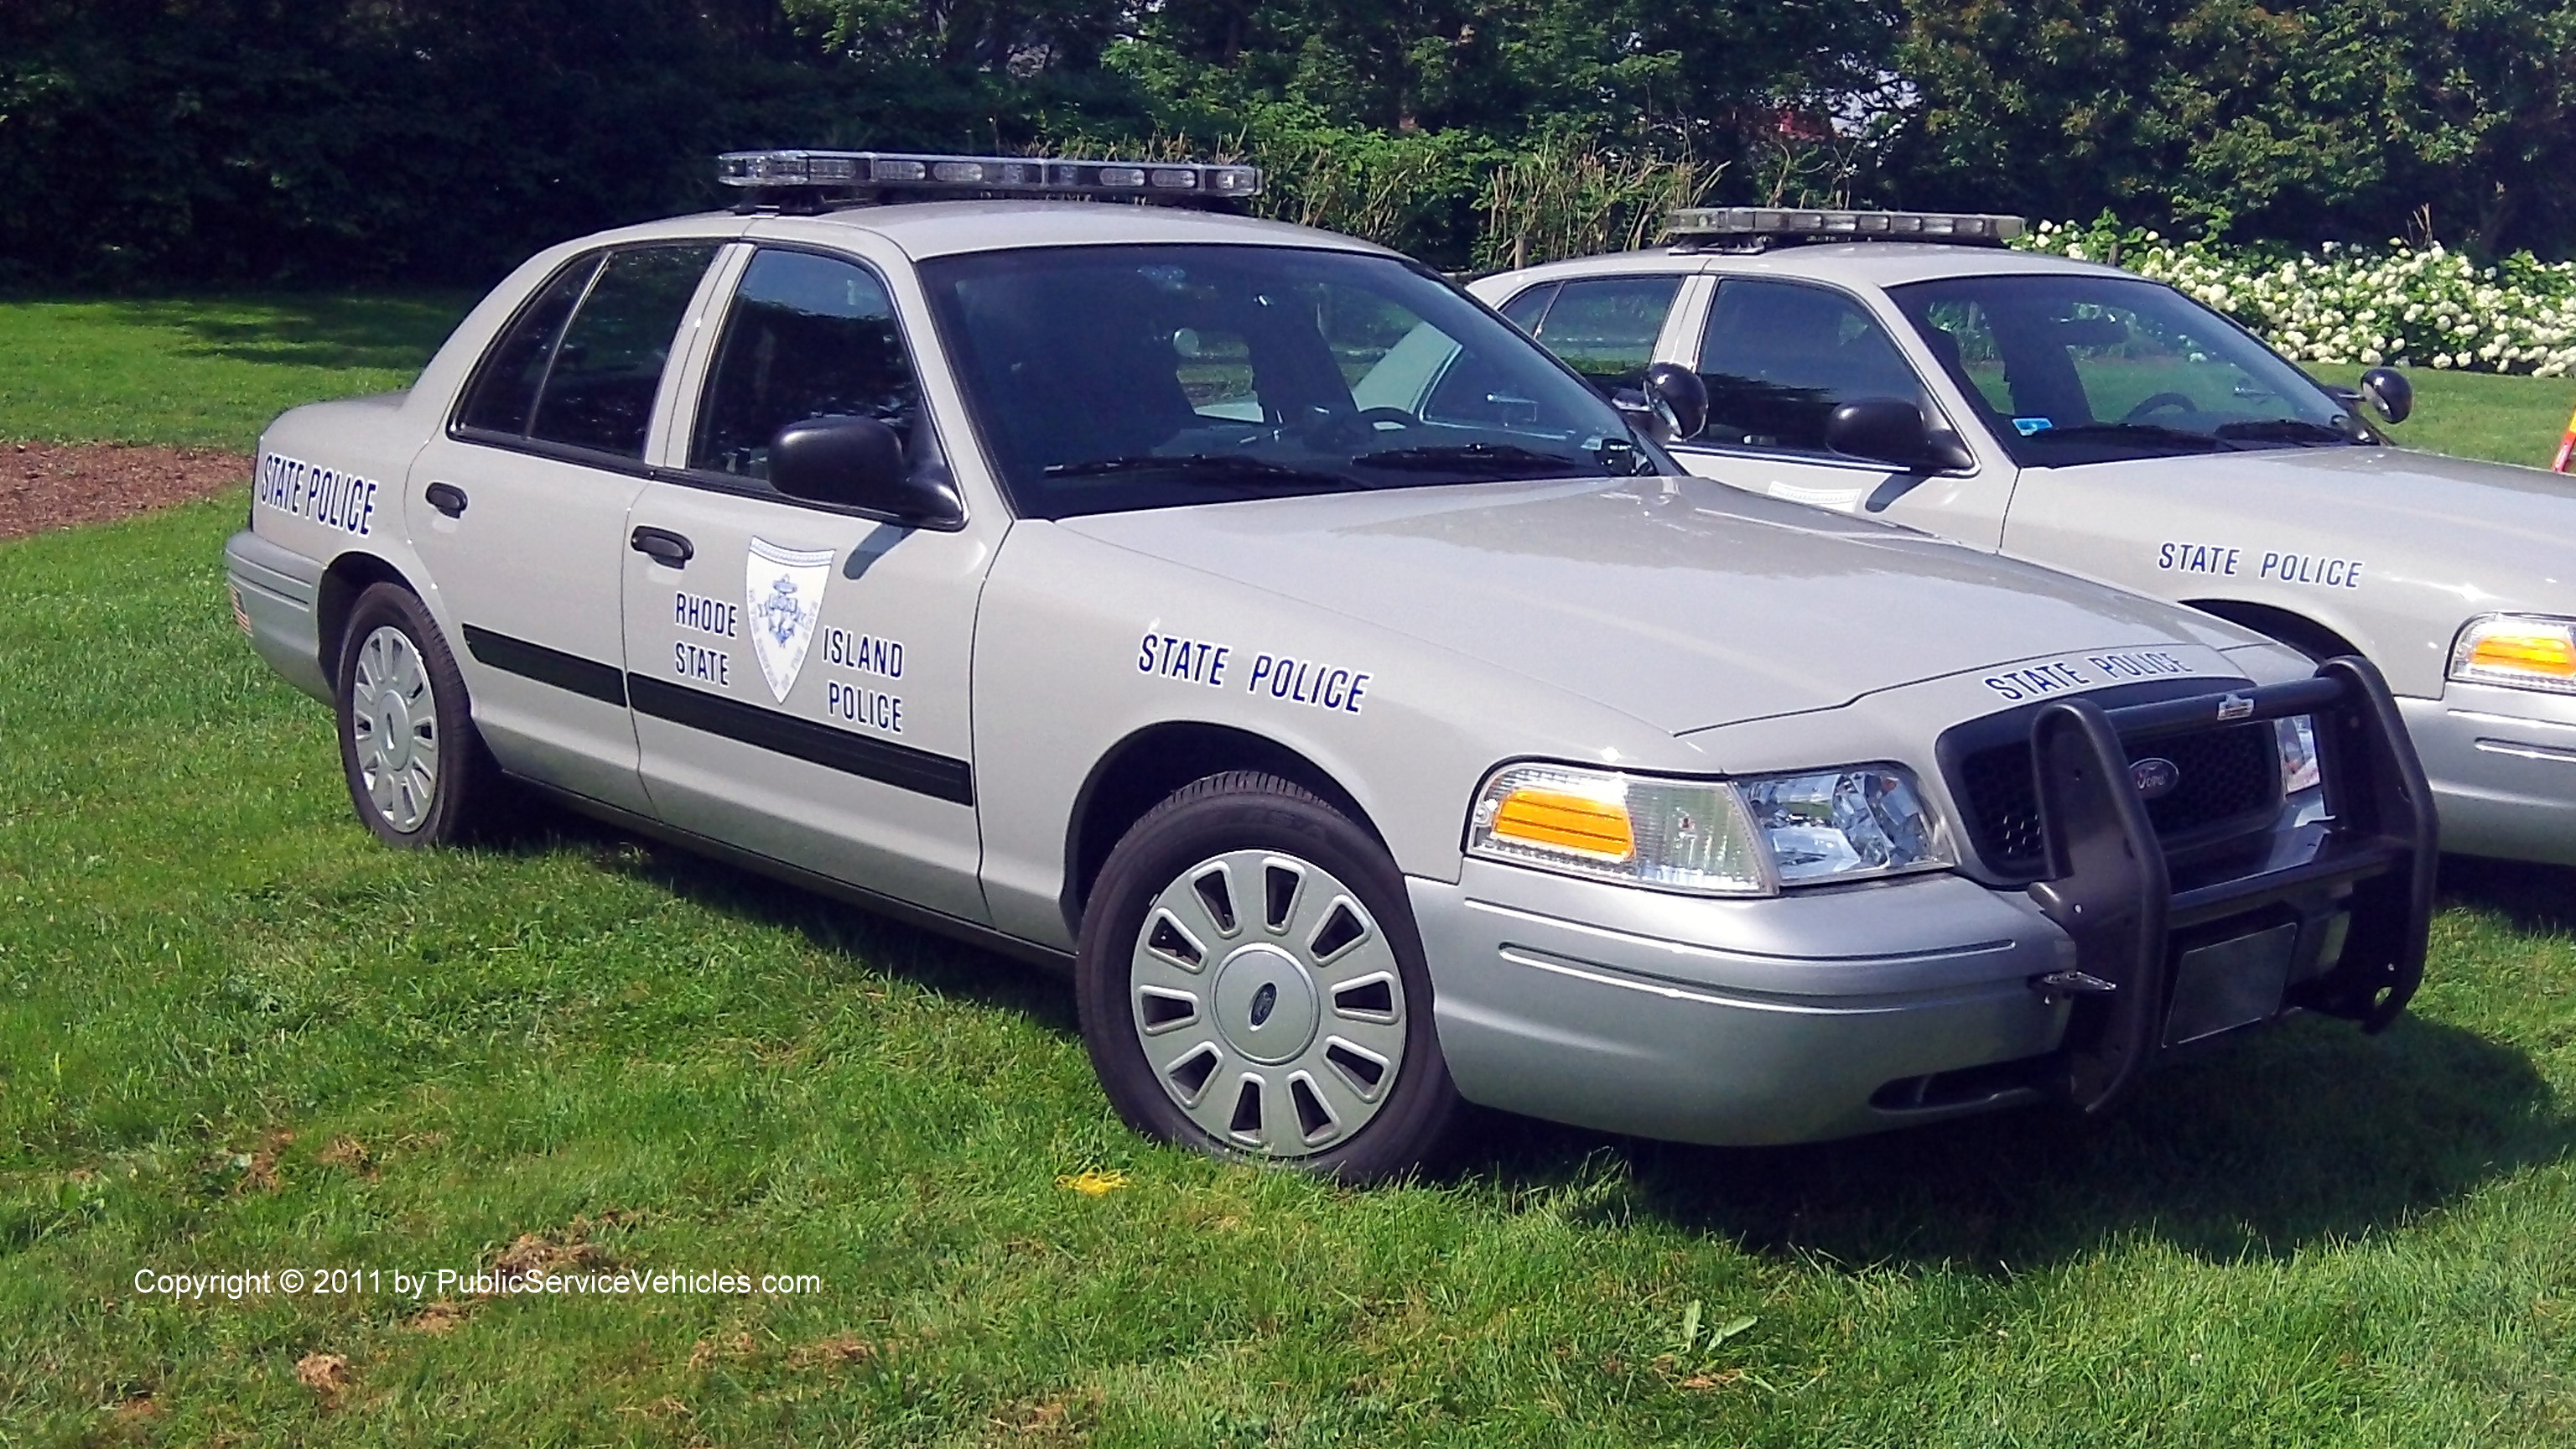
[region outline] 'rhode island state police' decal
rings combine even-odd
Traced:
[[[812,641],[835,554],[832,550],[804,551],[785,548],[755,536],[749,542],[746,577],[746,605],[757,659],[775,698],[783,704],[797,677]]]

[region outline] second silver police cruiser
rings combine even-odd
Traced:
[[[2365,396],[2392,422],[2411,409],[2411,386],[2392,368],[2365,372],[2358,392],[2329,391],[2241,328],[2173,289],[2112,267],[2001,247],[2022,225],[2012,217],[1738,208],[1676,213],[1676,246],[1538,267],[1479,280],[1471,287],[1604,386],[1627,385],[1657,359],[1699,371],[1712,400],[1707,430],[1672,450],[1688,470],[1756,491],[1881,518],[2210,610],[2322,657],[2362,653],[2385,671],[2434,786],[2444,849],[2576,865],[2576,485],[2558,474],[2395,449],[2356,411]]]
[[[586,237],[536,256],[471,313],[407,394],[298,408],[263,437],[251,525],[227,547],[230,584],[259,653],[335,710],[350,795],[370,829],[398,846],[463,839],[497,808],[504,774],[613,820],[1020,955],[1071,966],[1085,1041],[1112,1102],[1140,1130],[1202,1149],[1368,1180],[1421,1163],[1467,1102],[1620,1131],[1722,1144],[1820,1139],[2050,1098],[2107,1106],[2162,1054],[2303,1009],[2386,1025],[2419,979],[2430,903],[2430,814],[2389,695],[2367,663],[2310,661],[2224,622],[1891,528],[1680,476],[1657,438],[1697,423],[1689,380],[1664,375],[1625,413],[1439,277],[1371,244],[1211,209],[1258,186],[1246,167],[795,152],[726,157],[744,207]]]

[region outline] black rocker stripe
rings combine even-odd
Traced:
[[[638,712],[889,785],[962,805],[974,804],[971,765],[966,761],[864,736],[649,677],[623,673],[615,667],[468,624],[462,630],[473,657],[484,664],[612,704],[631,705]]]
[[[861,735],[654,678],[629,673],[626,687],[636,711],[899,788],[963,805],[974,804],[970,762]]]
[[[462,630],[471,655],[486,666],[523,676],[623,708],[629,702],[623,675],[619,668],[468,624]]]

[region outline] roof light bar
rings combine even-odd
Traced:
[[[1243,165],[797,150],[728,152],[718,157],[720,183],[756,192],[831,192],[899,189],[907,192],[1083,196],[1159,200],[1249,198],[1262,190],[1261,170]]]
[[[2023,235],[2028,230],[2023,218],[2003,215],[1861,210],[1815,210],[1772,208],[1690,208],[1673,211],[1667,219],[1665,231],[1684,245],[1752,245],[1822,240],[1897,240],[1999,245]]]

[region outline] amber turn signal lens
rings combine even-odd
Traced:
[[[1511,791],[1499,803],[1490,828],[1495,837],[1585,854],[1609,861],[1626,861],[1635,854],[1634,836],[1627,810],[1622,802],[1557,790],[1526,788]]]
[[[2553,633],[2500,633],[2487,635],[2475,643],[2469,662],[2473,666],[2576,678],[2576,648],[2565,635]]]

